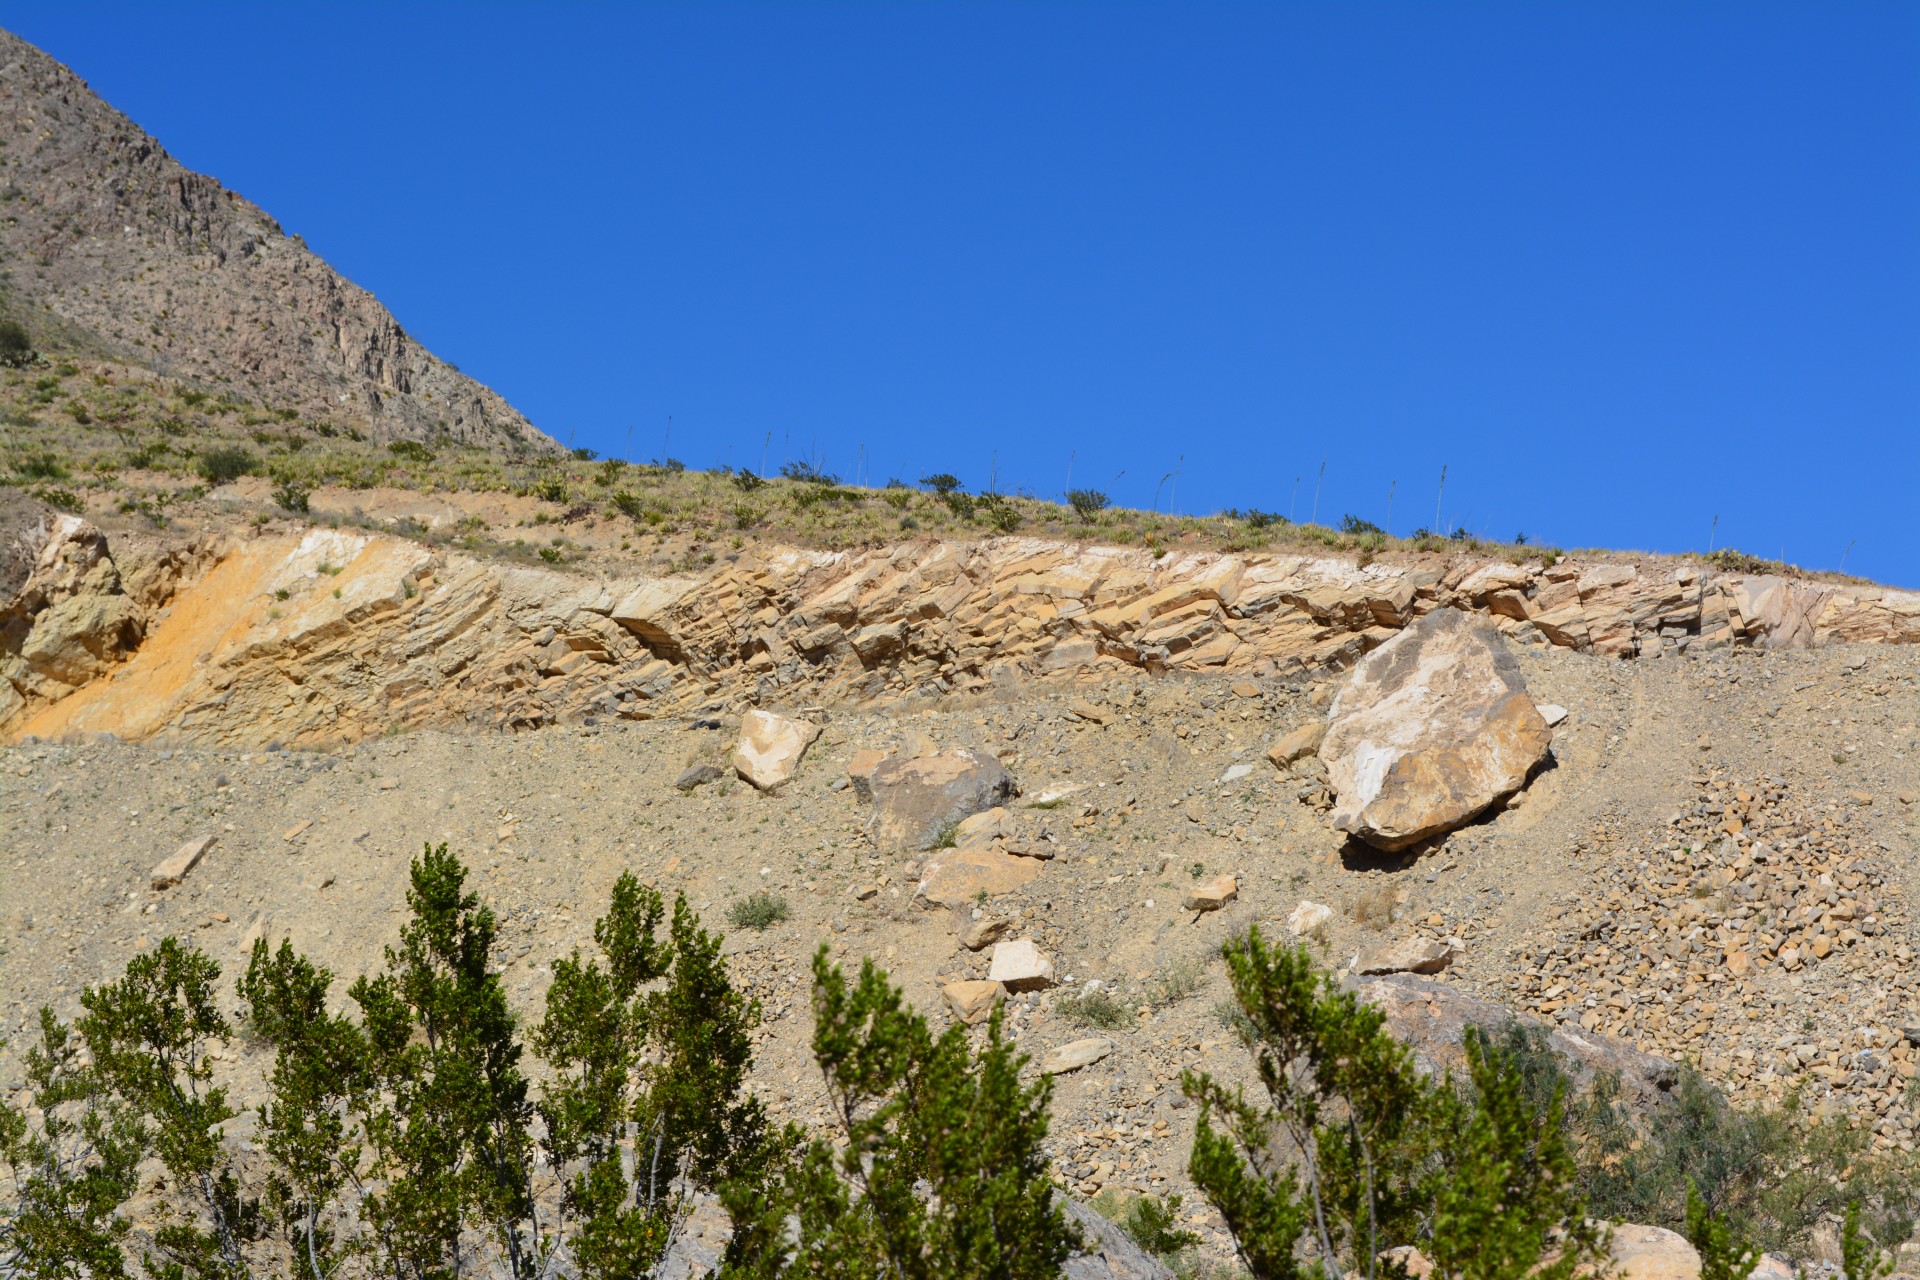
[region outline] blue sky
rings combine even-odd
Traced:
[[[427,346],[498,389],[552,435],[611,454],[773,468],[790,456],[877,481],[940,470],[1045,496],[1089,484],[1132,506],[1293,511],[1328,522],[1350,511],[1403,532],[1434,521],[1440,468],[1448,467],[1441,523],[1571,545],[1689,551],[1716,542],[1832,569],[1920,584],[1920,5],[1832,3],[774,4],[120,4],[11,0],[0,21],[65,61],[187,163],[244,192],[389,306]]]

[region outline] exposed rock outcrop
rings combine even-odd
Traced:
[[[215,384],[385,439],[450,437],[465,442],[543,451],[559,449],[496,394],[421,348],[370,293],[344,279],[263,211],[211,178],[185,169],[152,138],[102,100],[69,69],[14,35],[0,31],[0,135],[12,140],[8,149],[8,218],[0,226],[0,245],[9,267],[7,301],[36,334],[58,333],[64,346],[91,349],[165,374]]]
[[[1398,850],[1455,828],[1518,789],[1546,756],[1552,736],[1526,691],[1518,666],[1497,633],[1460,610],[1447,608],[1426,615],[1359,661],[1334,702],[1319,753],[1337,798],[1332,825],[1386,851]]]
[[[484,562],[398,538],[318,528],[302,533],[114,547],[129,614],[52,615],[34,601],[11,610],[17,648],[86,650],[112,665],[113,680],[18,682],[0,728],[15,734],[114,733],[137,739],[161,735],[232,745],[353,740],[397,726],[454,725],[516,729],[587,718],[704,714],[762,703],[899,698],[1034,679],[1075,680],[1139,671],[1233,671],[1262,676],[1346,668],[1416,619],[1448,606],[1474,612],[1516,643],[1564,643],[1619,655],[1661,653],[1683,644],[1773,643],[1776,618],[1781,642],[1920,641],[1920,593],[1709,576],[1689,565],[1608,563],[1599,565],[1371,564],[1297,556],[1167,555],[1012,538],[832,552],[753,546],[695,577],[594,579]]]

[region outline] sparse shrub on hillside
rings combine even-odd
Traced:
[[[388,445],[389,453],[403,460],[426,465],[436,460],[436,454],[424,444],[413,440],[395,440]]]
[[[936,473],[922,478],[920,482],[924,487],[931,488],[939,497],[946,498],[961,491],[961,480],[949,473]]]
[[[1121,1227],[1131,1239],[1143,1249],[1170,1264],[1178,1262],[1182,1253],[1200,1242],[1198,1234],[1178,1227],[1182,1196],[1172,1195],[1163,1199],[1149,1194],[1127,1195],[1109,1187],[1094,1198],[1090,1206]]]
[[[68,489],[57,487],[42,487],[34,491],[34,496],[51,507],[73,514],[84,513],[85,502],[79,495]]]
[[[1349,513],[1342,516],[1339,528],[1344,533],[1350,535],[1361,535],[1370,534],[1383,535],[1384,531],[1377,524]]]
[[[1044,1150],[1050,1082],[1045,1076],[1023,1087],[1019,1075],[1026,1060],[1004,1036],[998,1010],[977,1053],[971,1048],[968,1028],[955,1022],[938,1038],[869,959],[851,983],[822,946],[814,959],[814,1051],[843,1147],[816,1138],[758,1188],[729,1183],[720,1194],[736,1228],[723,1263],[724,1274],[746,1280],[782,1280],[813,1276],[987,1277],[1026,1280],[1056,1277],[1077,1237],[1052,1193]]]
[[[644,510],[644,503],[639,496],[629,490],[620,490],[613,493],[608,500],[613,507],[623,514],[636,520],[640,518]]]
[[[728,910],[728,920],[737,928],[761,931],[789,918],[792,909],[783,897],[764,891],[758,891],[732,903]]]
[[[256,472],[260,465],[252,452],[240,446],[222,445],[203,450],[196,459],[196,471],[210,485],[217,486]]]
[[[549,476],[535,482],[531,489],[531,495],[543,501],[558,504],[567,504],[571,498],[571,491],[564,476]]]
[[[956,490],[940,494],[942,500],[953,515],[962,520],[970,520],[974,515],[976,504],[975,499],[968,494]]]
[[[282,510],[295,514],[307,514],[310,508],[310,490],[299,478],[291,474],[279,475],[272,499]]]
[[[1010,500],[999,494],[982,494],[978,501],[978,508],[983,514],[989,526],[1001,533],[1011,533],[1020,526],[1021,514]]]
[[[609,488],[620,480],[628,464],[623,459],[609,458],[601,463],[598,474],[595,478],[597,483],[603,487]]]
[[[882,492],[883,501],[895,511],[904,511],[913,501],[913,495],[910,491],[903,488],[890,488]]]
[[[19,457],[14,466],[17,475],[28,480],[46,480],[63,481],[71,478],[70,470],[60,455],[48,450],[39,450],[26,453]]]
[[[1108,496],[1102,492],[1090,489],[1072,489],[1067,492],[1066,497],[1073,510],[1083,521],[1090,521],[1109,506]]]
[[[735,486],[743,492],[751,492],[760,488],[765,484],[764,479],[749,469],[743,467],[735,473],[732,479]]]
[[[793,481],[824,486],[834,486],[840,483],[840,476],[825,471],[812,462],[799,460],[784,463],[779,472],[782,477]]]
[[[17,368],[24,367],[32,363],[36,356],[30,335],[24,326],[16,320],[0,320],[0,365]]]
[[[598,459],[598,452],[588,447],[577,447],[570,450],[570,455],[574,460],[591,462]]]
[[[1091,990],[1084,990],[1061,997],[1054,1006],[1064,1017],[1080,1025],[1109,1030],[1131,1027],[1138,1024],[1134,1010],[1119,1000],[1104,986]]]

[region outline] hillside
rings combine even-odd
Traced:
[[[498,449],[547,450],[555,446],[502,398],[424,350],[369,292],[344,279],[262,210],[207,176],[185,169],[154,139],[102,100],[66,67],[10,33],[0,32],[0,310],[25,323],[38,345],[51,352],[101,357],[168,376],[230,398],[272,405],[341,430],[353,428],[374,439],[446,439]]]

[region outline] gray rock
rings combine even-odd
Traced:
[[[677,789],[686,792],[715,781],[724,776],[727,771],[716,765],[703,763],[690,766],[679,775],[674,784]]]
[[[966,817],[1003,805],[1018,793],[1014,779],[996,758],[962,748],[941,754],[905,759],[888,759],[873,769],[866,782],[875,809],[869,832],[881,849],[926,849]]]
[[[1086,1250],[1071,1256],[1064,1265],[1062,1273],[1068,1280],[1174,1280],[1174,1273],[1137,1244],[1118,1226],[1078,1201],[1061,1197],[1068,1220],[1080,1230]]]

